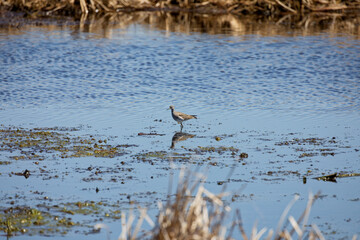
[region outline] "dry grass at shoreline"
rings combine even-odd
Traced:
[[[140,217],[137,218],[131,209],[127,217],[123,212],[121,221],[122,227],[122,232],[118,240],[138,239],[177,240],[198,239],[227,240],[236,239],[232,236],[237,235],[237,239],[252,240],[264,238],[268,240],[272,239],[277,240],[283,239],[287,240],[295,238],[302,239],[325,239],[318,227],[314,224],[308,224],[311,207],[321,193],[314,195],[310,194],[308,200],[307,205],[303,213],[297,220],[292,216],[288,216],[289,210],[300,196],[295,196],[294,198],[285,209],[280,217],[276,230],[264,228],[258,231],[255,223],[250,234],[245,232],[239,210],[236,211],[232,221],[228,221],[231,210],[230,206],[223,199],[227,194],[224,189],[220,194],[214,194],[208,191],[203,185],[205,177],[198,173],[193,173],[188,170],[182,169],[180,173],[179,181],[174,198],[169,195],[165,205],[159,202],[159,213],[155,224],[147,214],[145,209],[140,209]],[[144,221],[148,222],[153,228],[149,231],[144,233],[141,229]],[[98,230],[102,228],[109,230],[105,224],[97,224],[94,228]],[[352,239],[356,239],[356,234]]]
[[[333,11],[337,12],[350,11],[360,11],[360,0],[130,0],[46,0],[0,0],[0,6],[4,6],[12,10],[18,11],[35,12],[44,12],[48,14],[58,13],[59,14],[72,15],[84,13],[111,12],[127,11],[148,10],[177,11],[191,11],[213,13],[253,14],[261,14],[268,15],[286,13],[301,14],[305,12],[326,12]]]
[[[99,37],[112,38],[115,29],[126,29],[133,24],[137,24],[167,32],[178,32],[188,34],[199,32],[211,34],[223,34],[235,36],[241,36],[250,34],[254,34],[264,36],[311,36],[320,32],[325,32],[333,36],[339,34],[350,34],[358,39],[360,36],[360,15],[354,14],[328,13],[316,12],[302,15],[288,14],[276,16],[251,15],[245,16],[230,14],[205,14],[189,12],[172,12],[150,11],[123,12],[115,13],[81,14],[81,16],[67,17],[59,16],[41,17],[44,15],[34,13],[33,15],[4,10],[0,11],[0,31],[9,34],[22,34],[23,31],[30,31],[35,28],[43,28],[50,31],[68,28],[73,29],[73,31],[83,31],[94,33]]]

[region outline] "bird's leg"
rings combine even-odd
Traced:
[[[182,133],[183,126],[182,122],[181,125],[181,131]]]

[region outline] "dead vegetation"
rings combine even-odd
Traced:
[[[300,35],[305,36],[311,36],[319,32],[326,32],[333,36],[346,33],[358,38],[360,35],[360,27],[359,29],[360,18],[360,14],[320,13],[316,12],[303,15],[286,14],[283,16],[274,16],[268,17],[260,15],[252,15],[244,16],[229,14],[202,14],[187,12],[138,11],[134,12],[105,13],[91,14],[83,14],[80,18],[76,17],[70,17],[66,18],[54,16],[46,18],[38,17],[32,15],[22,16],[24,14],[6,11],[0,12],[0,30],[9,34],[21,34],[22,31],[30,31],[31,29],[44,28],[50,31],[64,29],[64,27],[72,29],[74,31],[84,31],[97,34],[95,36],[107,38],[112,38],[115,29],[126,29],[133,24],[138,24],[147,27],[167,32],[178,32],[187,34],[191,34],[195,32],[201,32],[211,34],[223,34],[235,36],[241,36],[250,34],[254,34],[264,36],[296,36]],[[139,133],[140,136],[145,133]]]
[[[261,239],[291,239],[295,238],[302,239],[325,239],[318,227],[314,224],[308,223],[311,208],[315,201],[319,197],[320,193],[314,195],[310,194],[308,200],[307,205],[301,216],[297,219],[288,215],[292,206],[299,198],[297,194],[285,209],[280,217],[276,230],[264,228],[258,230],[255,223],[250,233],[246,233],[240,214],[240,210],[236,210],[232,221],[229,221],[231,209],[224,198],[229,194],[225,192],[225,185],[221,194],[214,194],[207,190],[203,184],[205,176],[201,174],[192,172],[183,168],[180,173],[179,180],[176,191],[175,196],[169,196],[164,206],[162,202],[159,203],[159,213],[155,224],[147,214],[146,209],[140,208],[140,216],[137,218],[131,209],[127,217],[123,212],[121,222],[122,228],[122,232],[118,239],[120,240],[133,239],[159,239],[163,240],[182,239],[214,239],[219,240],[242,239],[246,240]],[[152,228],[150,231],[144,233],[141,229],[145,220]],[[101,223],[95,225],[95,229],[105,228],[109,232],[108,227]],[[357,239],[355,235],[352,239]]]
[[[5,6],[13,10],[17,10],[29,12],[45,12],[48,14],[56,13],[70,15],[83,13],[112,12],[127,11],[150,10],[181,11],[191,11],[213,13],[254,14],[260,14],[269,15],[283,13],[289,13],[300,14],[306,12],[329,12],[359,11],[360,7],[360,0],[130,0],[46,0],[0,0],[0,6]]]

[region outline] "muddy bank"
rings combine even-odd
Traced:
[[[167,0],[148,0],[142,1],[138,0],[129,2],[112,0],[107,1],[99,0],[87,1],[83,0],[75,1],[68,0],[64,1],[47,1],[43,0],[21,1],[12,0],[10,1],[1,1],[0,4],[12,10],[30,12],[45,12],[48,14],[56,14],[71,15],[83,13],[112,12],[148,10],[153,11],[176,11],[210,13],[256,14],[269,15],[286,13],[301,14],[305,12],[330,12],[358,11],[360,6],[360,0],[350,1],[343,0],[334,2],[329,0],[317,1],[276,0],[264,1],[260,0],[254,1],[248,1],[244,0],[240,1],[230,0],[231,1],[217,0],[213,1],[203,0],[175,0],[171,1]]]
[[[23,31],[40,28],[51,30],[60,30],[67,28],[79,33],[84,32],[94,33],[106,38],[112,38],[113,29],[126,29],[133,25],[138,24],[147,28],[170,32],[177,32],[190,34],[198,32],[212,34],[223,34],[237,36],[249,35],[254,34],[264,36],[293,36],[297,35],[310,36],[320,32],[327,32],[332,35],[347,33],[354,36],[360,36],[360,14],[324,13],[311,13],[303,15],[297,15],[291,14],[274,16],[254,15],[240,16],[232,14],[219,14],[213,15],[190,12],[177,12],[147,11],[89,14],[72,17],[68,17],[48,15],[45,16],[40,13],[36,13],[30,14],[22,12],[12,12],[3,9],[0,13],[0,32],[11,34],[22,34]]]

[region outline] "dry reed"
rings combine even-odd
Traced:
[[[326,32],[331,36],[336,36],[339,34],[348,34],[354,36],[358,39],[360,36],[360,15],[331,13],[311,13],[300,17],[293,14],[288,14],[284,16],[274,16],[269,18],[257,15],[246,16],[241,16],[229,14],[220,14],[216,15],[181,12],[176,13],[155,11],[144,11],[115,13],[95,14],[81,15],[80,20],[76,17],[72,18],[60,18],[56,17],[44,18],[22,17],[22,14],[6,11],[0,12],[0,20],[2,23],[1,31],[11,34],[16,34],[36,28],[45,28],[50,31],[59,30],[63,30],[64,27],[96,34],[91,37],[97,37],[112,38],[114,33],[113,29],[125,29],[134,24],[141,25],[166,32],[176,32],[188,34],[199,31],[204,33],[213,34],[223,34],[235,36],[241,36],[250,34],[254,34],[264,36],[312,36],[320,32]],[[57,21],[62,19],[67,21]],[[75,21],[69,24],[71,20]]]
[[[155,10],[178,11],[195,11],[217,13],[225,13],[242,14],[253,13],[269,15],[269,14],[290,13],[299,14],[305,12],[310,12],[347,11],[351,10],[359,11],[360,7],[360,0],[26,0],[0,0],[0,6],[5,6],[12,10],[16,10],[34,12],[45,12],[49,14],[56,12],[63,14],[72,15],[81,13],[86,14],[90,12],[113,12],[139,10]]]
[[[295,197],[284,210],[280,218],[276,231],[271,229],[263,228],[258,231],[256,225],[254,225],[250,234],[247,234],[243,227],[239,209],[236,210],[233,222],[228,222],[230,208],[223,199],[228,194],[223,191],[219,194],[214,194],[210,192],[204,187],[203,183],[205,179],[204,175],[192,172],[183,168],[180,173],[179,181],[174,199],[169,195],[165,205],[159,202],[159,213],[156,224],[152,222],[145,209],[140,209],[140,216],[137,220],[132,210],[127,217],[123,213],[122,220],[122,232],[118,240],[137,239],[180,240],[197,239],[226,240],[235,239],[233,236],[235,230],[239,231],[237,239],[252,240],[263,238],[268,240],[272,239],[277,240],[283,239],[288,240],[293,238],[304,239],[325,239],[321,232],[315,224],[308,225],[309,216],[311,208],[315,201],[319,197],[319,193],[315,195],[310,194],[307,205],[303,213],[297,220],[292,216],[287,216],[294,203],[298,200],[299,196]],[[153,227],[153,229],[139,236],[144,219]],[[105,227],[100,224],[98,228]],[[355,235],[352,239],[357,239]]]

